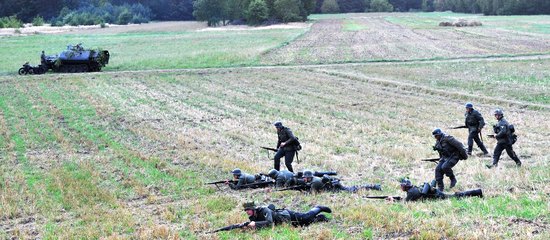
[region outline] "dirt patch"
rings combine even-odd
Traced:
[[[256,27],[244,25],[230,25],[218,27],[210,27],[198,30],[199,31],[233,31],[254,30],[258,30],[279,29],[297,29],[309,27],[312,24],[308,23],[297,22],[295,23],[279,24],[266,26],[262,26]]]

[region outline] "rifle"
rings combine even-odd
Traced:
[[[243,228],[249,225],[251,223],[249,222],[245,222],[243,223],[231,225],[208,232],[206,233],[214,233],[222,231],[228,231],[230,230]]]
[[[437,163],[440,159],[441,158],[429,158],[427,159],[421,159],[421,161],[424,161]]]
[[[451,127],[450,129],[455,129],[468,128],[468,127],[464,125],[462,126]]]
[[[308,186],[306,185],[296,185],[294,186],[289,187],[280,189],[276,190],[278,191],[286,191],[291,190],[304,191],[308,190]]]
[[[206,184],[213,185],[211,184],[215,185],[220,191],[220,189],[218,185],[219,184],[223,184],[227,182],[230,183],[237,184],[238,181],[234,180],[220,180],[222,181],[218,181],[205,183]]]
[[[267,153],[268,159],[270,159],[270,156],[269,151],[277,152],[278,150],[278,149],[266,147],[261,146],[259,147],[268,151],[266,151]]]
[[[319,177],[323,177],[325,175],[333,176],[337,175],[337,172],[335,171],[315,171],[313,174],[314,176]]]
[[[391,196],[389,196],[366,196],[366,198],[371,199],[385,199],[389,197]],[[392,196],[391,197],[395,200],[399,200],[397,201],[401,200],[401,197],[399,196]]]
[[[270,185],[275,184],[275,181],[260,181],[262,182],[257,182],[248,184],[244,184],[239,187],[243,188],[251,188],[262,187],[266,187]]]

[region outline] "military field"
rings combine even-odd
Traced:
[[[0,239],[550,239],[550,233],[550,91],[550,16],[512,16],[502,17],[445,13],[398,13],[392,14],[361,14],[313,15],[307,23],[256,28],[237,26],[210,29],[201,23],[152,23],[139,26],[6,36],[0,37],[0,226]],[[419,161],[434,156],[432,130],[437,126],[466,144],[467,130],[449,130],[464,123],[464,105],[472,101],[488,123],[483,134],[490,134],[495,120],[491,113],[496,108],[502,108],[506,119],[515,125],[519,138],[514,147],[524,165],[520,168],[504,153],[498,169],[486,169],[492,159],[479,157],[480,150],[474,146],[474,156],[458,163],[454,170],[459,181],[457,187],[446,192],[483,188],[485,198],[457,199],[411,203],[391,203],[364,198],[369,195],[405,196],[396,180],[408,176],[416,185],[433,179],[435,164]],[[230,171],[237,167],[249,173],[266,172],[274,166],[260,146],[276,147],[277,134],[271,123],[279,119],[298,136],[303,147],[296,170],[336,170],[346,185],[382,183],[383,192],[301,194],[293,191],[278,192],[261,189],[234,191],[227,188],[218,189],[204,183],[231,178]],[[256,231],[235,231],[206,234],[211,230],[248,220],[240,205],[248,200],[303,211],[319,203],[333,208],[330,222],[299,229],[288,225]],[[39,63],[40,50],[52,55],[79,41],[87,47],[100,47],[111,52],[111,62],[99,73],[17,76],[17,70],[24,62]],[[462,19],[481,21],[482,27],[439,27],[438,22]],[[483,136],[491,154],[496,141]]]

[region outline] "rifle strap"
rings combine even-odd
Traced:
[[[297,164],[299,164],[300,163],[299,159],[299,155],[298,151],[295,151],[296,156],[297,160]]]

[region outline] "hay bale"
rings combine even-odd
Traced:
[[[446,26],[444,27],[448,26],[452,26],[452,23],[450,22],[441,22],[440,21],[439,26]]]

